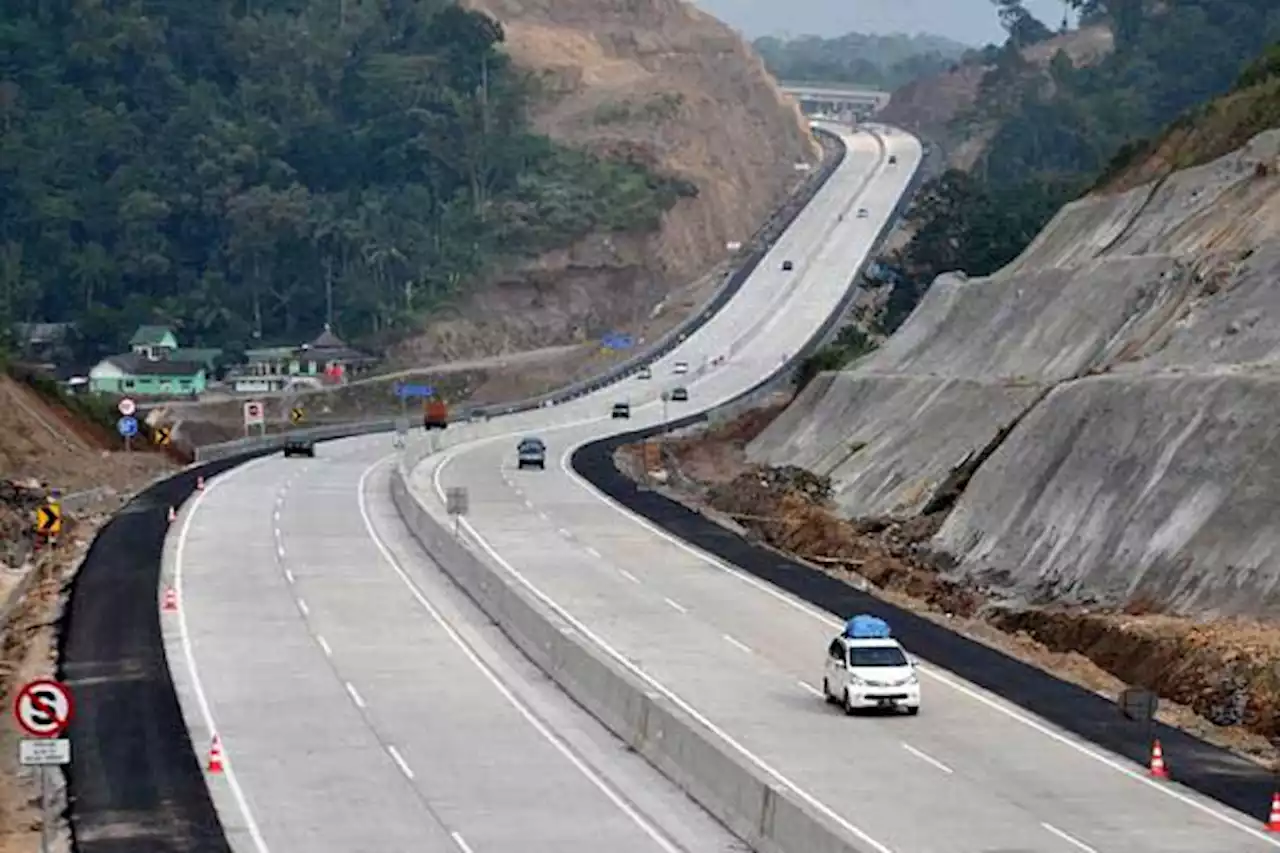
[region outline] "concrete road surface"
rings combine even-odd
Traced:
[[[827,312],[905,183],[905,171],[921,158],[918,143],[899,133],[884,138],[900,165],[881,164],[862,194],[820,196],[793,226],[739,298],[682,347],[656,364],[652,381],[637,380],[551,409],[503,419],[476,429],[451,430],[445,452],[429,457],[414,473],[414,490],[438,507],[448,485],[468,488],[471,511],[462,524],[518,582],[534,589],[610,653],[638,663],[655,685],[691,706],[789,789],[822,809],[880,853],[1198,853],[1205,850],[1251,853],[1280,847],[1249,818],[1223,809],[1174,784],[1152,782],[1139,768],[1063,733],[942,671],[927,667],[920,717],[846,719],[819,696],[824,650],[839,623],[774,589],[715,562],[608,502],[569,469],[568,454],[586,441],[714,405],[750,386],[796,349]],[[528,433],[546,440],[553,458],[545,472],[513,470],[515,438]],[[663,405],[656,396],[679,383],[690,388],[690,403]],[[609,405],[628,397],[634,408],[631,422],[608,420]],[[867,221],[837,214],[861,205],[872,211]],[[673,365],[683,359],[697,374],[678,378]],[[706,359],[723,354],[729,359],[723,367],[706,367]],[[851,142],[855,158],[866,156],[865,140]],[[782,259],[794,260],[794,273],[780,271]]]

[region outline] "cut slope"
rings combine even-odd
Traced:
[[[981,579],[1017,601],[1154,602],[1172,609],[1261,615],[1280,603],[1280,542],[1274,534],[1273,470],[1280,462],[1271,422],[1280,402],[1280,325],[1266,320],[1279,309],[1274,281],[1280,269],[1280,182],[1268,168],[1280,152],[1280,132],[1267,132],[1236,153],[1123,193],[1088,197],[1064,208],[1018,260],[989,279],[943,276],[889,344],[850,371],[822,375],[748,449],[754,460],[773,465],[796,464],[833,477],[840,510],[849,516],[912,515],[935,506],[960,483],[969,483],[933,544],[958,562],[960,572]]]
[[[658,234],[596,235],[497,276],[459,308],[456,317],[433,323],[424,335],[403,346],[399,359],[416,364],[580,342],[648,315],[676,286],[689,283],[727,257],[726,242],[747,240],[797,183],[796,161],[816,162],[820,151],[795,104],[781,94],[755,53],[725,25],[680,0],[474,0],[469,4],[496,17],[505,28],[507,49],[519,66],[534,73],[544,97],[534,120],[539,131],[593,152],[632,157],[694,184],[698,197],[684,199],[666,214]]]

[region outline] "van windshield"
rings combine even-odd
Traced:
[[[893,646],[878,646],[876,647],[854,647],[850,649],[850,666],[855,668],[866,667],[896,667],[907,666],[909,662],[900,648]]]

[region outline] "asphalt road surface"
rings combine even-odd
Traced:
[[[918,718],[846,718],[820,699],[821,664],[838,621],[767,585],[716,562],[606,500],[570,469],[569,454],[583,442],[716,405],[751,386],[797,349],[837,302],[839,292],[906,183],[907,170],[921,155],[915,139],[890,133],[883,144],[898,155],[899,167],[881,163],[863,192],[824,193],[800,216],[737,299],[686,343],[655,365],[653,380],[628,380],[629,390],[614,388],[560,406],[449,432],[447,450],[430,457],[414,471],[414,491],[439,505],[447,486],[466,486],[472,507],[463,525],[516,580],[532,588],[610,653],[639,662],[653,682],[691,706],[773,773],[781,786],[823,808],[870,849],[900,853],[1189,853],[1209,850],[1248,853],[1280,847],[1256,822],[1176,785],[1148,780],[1140,767],[1085,743],[936,667],[926,667],[923,710]],[[537,434],[549,444],[552,456],[546,472],[514,470],[514,441],[523,434]],[[689,404],[661,403],[658,394],[680,383],[690,388]],[[627,397],[634,407],[631,422],[608,420],[609,405]],[[874,141],[851,141],[857,161],[874,152]],[[690,376],[675,374],[677,360],[690,363]],[[868,220],[847,213],[858,206],[870,208]],[[783,259],[794,260],[794,272],[780,271]],[[709,363],[717,355],[727,356],[724,367]]]

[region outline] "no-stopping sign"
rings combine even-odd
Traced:
[[[19,724],[27,734],[39,738],[56,738],[65,730],[71,719],[73,711],[73,704],[69,687],[57,681],[42,679],[25,684],[17,694],[15,701],[15,716]]]

